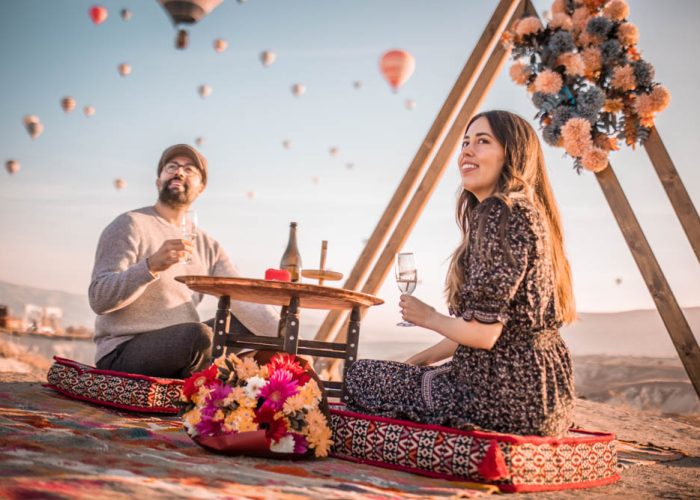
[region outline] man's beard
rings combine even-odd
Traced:
[[[190,203],[189,194],[189,187],[182,178],[175,177],[166,182],[161,189],[159,193],[159,200],[166,205],[173,207],[178,207],[187,205]],[[168,188],[174,180],[179,180],[183,187],[183,191],[174,191]]]

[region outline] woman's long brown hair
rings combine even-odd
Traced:
[[[525,196],[544,217],[551,258],[554,268],[557,318],[564,323],[571,323],[576,319],[575,302],[573,294],[570,266],[564,252],[564,240],[559,211],[548,179],[541,145],[534,130],[522,117],[506,111],[494,110],[477,114],[470,121],[467,127],[482,116],[487,119],[495,137],[505,150],[505,163],[494,194],[482,202],[483,209],[492,203],[504,203],[508,209],[503,211],[499,224],[499,236],[504,248],[509,249],[505,233],[512,197]],[[471,192],[462,189],[457,202],[456,219],[463,237],[462,242],[453,253],[447,276],[445,290],[448,302],[452,310],[458,309],[460,291],[465,281],[464,257],[467,251],[470,230],[476,230],[476,245],[482,243],[484,224],[476,211],[479,201]],[[469,227],[470,216],[475,212],[474,228]],[[481,214],[489,210],[479,210]]]

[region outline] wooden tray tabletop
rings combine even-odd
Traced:
[[[265,304],[283,306],[288,305],[292,297],[299,297],[301,308],[322,309],[335,309],[340,310],[349,309],[355,306],[370,306],[382,304],[383,300],[377,297],[364,293],[343,289],[310,284],[286,282],[245,278],[201,276],[177,276],[176,280],[183,283],[194,291],[218,297],[227,295],[236,300]]]

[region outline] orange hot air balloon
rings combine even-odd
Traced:
[[[44,128],[43,124],[40,122],[38,117],[34,115],[28,115],[24,117],[23,122],[28,133],[32,139],[36,139],[43,132]]]
[[[195,143],[198,147],[202,147],[204,145],[205,141],[206,140],[202,137],[198,137],[195,139]]]
[[[130,65],[125,63],[119,64],[118,71],[121,76],[127,76],[131,73],[132,69]]]
[[[106,8],[99,5],[93,5],[89,10],[89,15],[94,24],[98,25],[102,23],[107,19],[108,15],[108,11]]]
[[[262,63],[265,67],[269,66],[274,63],[277,57],[276,53],[271,51],[266,50],[260,53],[260,59]]]
[[[405,106],[409,111],[415,109],[416,105],[416,101],[412,99],[407,99],[404,104]]]
[[[284,148],[285,149],[289,149],[292,147],[292,143],[291,140],[285,139],[287,140],[283,140],[282,144]]]
[[[380,69],[384,77],[395,92],[408,80],[415,70],[415,60],[409,52],[397,49],[385,52],[380,59]]]
[[[248,191],[247,193],[246,191],[246,197],[251,200],[256,198],[256,192],[252,191]]]
[[[228,42],[226,40],[222,39],[215,39],[213,45],[214,49],[217,53],[221,53],[226,50],[228,46]]]
[[[320,182],[320,177],[316,176],[315,176],[311,178],[313,185],[318,185]]]
[[[202,98],[206,98],[207,97],[211,94],[213,90],[211,86],[207,84],[204,84],[199,86],[198,90],[199,94]]]
[[[299,97],[303,95],[306,91],[306,87],[302,84],[297,83],[293,85],[291,89],[293,94],[295,97]]]
[[[337,157],[339,153],[339,148],[337,147],[333,147],[329,148],[329,154],[333,157]]]
[[[88,105],[83,108],[84,115],[87,117],[90,117],[94,115],[96,111],[96,109],[92,106]]]
[[[223,0],[157,0],[166,11],[175,26],[178,27],[183,24],[192,24],[196,23],[213,11]],[[179,29],[176,39],[176,48],[183,49],[187,48],[189,35],[185,29]]]
[[[20,169],[20,164],[18,161],[14,160],[8,160],[5,165],[6,169],[9,174],[13,175],[19,171]]]
[[[68,96],[61,99],[61,106],[64,111],[64,112],[68,113],[74,110],[76,106],[76,102],[74,98]]]
[[[126,187],[127,184],[126,181],[121,178],[118,178],[114,180],[114,186],[117,190],[121,190]]]

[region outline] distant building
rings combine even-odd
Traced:
[[[57,307],[42,307],[31,304],[25,304],[23,319],[23,331],[46,333],[63,333],[63,328],[59,325],[63,316],[63,312],[61,308]]]

